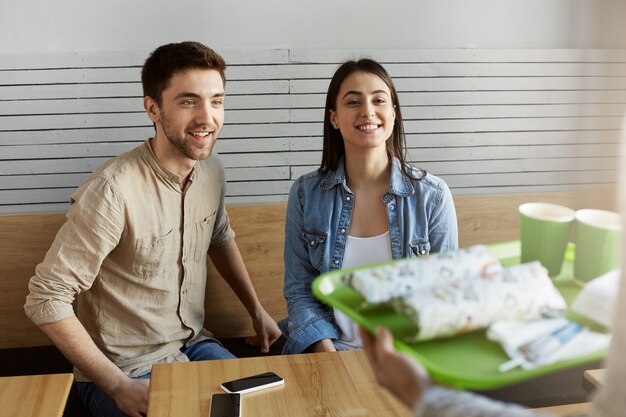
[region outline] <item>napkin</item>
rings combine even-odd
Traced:
[[[613,270],[587,283],[574,300],[571,307],[573,311],[586,317],[607,328],[611,328],[612,324],[612,317],[617,297],[620,277],[620,270]]]
[[[525,322],[515,321],[502,321],[491,324],[487,332],[487,339],[500,343],[507,354],[512,359],[500,365],[500,371],[505,372],[518,366],[528,370],[541,366],[594,353],[600,350],[608,348],[611,338],[609,334],[598,333],[582,327],[576,323],[562,317]]]

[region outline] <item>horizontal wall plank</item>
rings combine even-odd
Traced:
[[[405,119],[405,129],[407,133],[426,133],[441,132],[445,133],[478,131],[485,132],[493,131],[566,130],[576,129],[580,130],[617,129],[621,128],[621,117],[615,116],[606,117],[555,117],[533,118],[529,117],[507,118],[445,119],[421,120]],[[63,129],[104,128],[149,127],[151,123],[144,111],[135,113],[104,114],[15,116],[0,116],[0,131]],[[289,109],[279,110],[233,111],[229,112],[229,121],[225,121],[225,128],[232,125],[235,130],[250,132],[240,134],[254,136],[260,133],[255,127],[263,125],[271,132],[271,136],[283,136],[282,132],[289,136],[308,136],[322,132],[322,122],[289,123]],[[251,128],[245,124],[255,124]]]
[[[406,134],[427,133],[495,132],[538,131],[589,130],[596,130],[600,129],[611,130],[619,129],[621,125],[621,119],[617,117],[593,118],[562,118],[528,118],[522,119],[516,118],[467,119],[433,120],[409,120],[404,122]],[[284,126],[287,136],[293,137],[321,135],[323,129],[323,123],[295,123]]]
[[[522,62],[615,62],[626,62],[626,52],[622,50],[588,49],[477,49],[472,48],[458,49],[354,49],[347,50],[336,49],[294,49],[290,50],[290,62],[305,63],[338,63],[348,59],[357,59],[361,57],[371,57],[384,62]]]
[[[626,104],[580,104],[576,103],[564,104],[537,103],[533,104],[442,106],[417,106],[401,105],[404,119],[474,118],[497,117],[513,117],[598,116],[622,116],[626,108]],[[2,116],[66,114],[143,112],[143,100],[138,97],[125,98],[58,99],[46,100],[14,100],[0,101],[0,112]],[[228,97],[225,103],[226,121],[239,123],[240,113],[245,110],[252,110],[256,113],[264,109],[274,109],[285,110],[288,101],[285,95],[258,95],[246,97]],[[324,108],[289,108],[289,121],[296,122],[320,121],[323,117]]]
[[[464,106],[401,106],[403,120],[420,119],[474,119],[497,118],[521,118],[576,117],[599,117],[612,116],[621,118],[626,110],[626,104],[528,104],[524,105],[486,105],[474,106],[470,105]],[[323,120],[324,108],[314,109],[290,109],[290,121],[295,123],[306,122],[318,122]]]
[[[137,50],[135,51],[90,51],[51,53],[25,54],[3,54],[3,58],[0,62],[0,70],[27,69],[40,69],[64,67],[75,68],[124,66],[142,66],[152,50]],[[216,50],[224,59],[228,65],[237,64],[284,63],[289,62],[289,49],[239,49],[228,48]]]
[[[545,77],[541,76],[531,77],[520,76],[512,77],[450,77],[440,78],[415,76],[406,78],[398,78],[393,81],[398,92],[435,91],[505,91],[528,90],[593,90],[626,89],[626,77],[622,76],[614,77]],[[290,92],[303,94],[314,93],[326,93],[330,82],[330,77],[323,79],[299,79],[290,81]]]
[[[70,187],[77,187],[90,174],[87,172],[83,173],[66,173],[31,175],[0,175],[0,189],[7,190],[40,189]],[[268,180],[290,180],[290,169],[286,166],[276,166],[274,167],[255,167],[233,168],[226,168],[225,170],[227,181],[245,181]]]
[[[529,172],[510,174],[478,174],[474,175],[468,174],[461,175],[457,174],[443,176],[449,186],[454,189],[458,188],[479,187],[504,187],[531,186],[537,184],[588,184],[592,185],[597,184],[609,184],[615,182],[617,178],[617,171],[589,171],[585,172],[577,171],[551,172],[541,172],[535,173]]]
[[[292,181],[286,181],[256,181],[253,183],[248,181],[242,182],[230,182],[227,186],[227,196],[242,196],[265,195],[271,195],[269,194],[279,195],[288,194]]]
[[[565,147],[556,145],[512,146],[455,147],[446,148],[442,150],[435,148],[413,148],[409,149],[410,160],[418,162],[423,161],[463,161],[497,159],[539,159],[538,155],[542,158],[613,157],[618,154],[618,146],[611,144],[590,145],[586,144],[577,144]],[[319,163],[322,155],[317,151],[290,152],[290,164],[295,165],[310,165]]]
[[[496,145],[505,143],[515,145],[526,144],[542,144],[595,143],[617,143],[619,139],[617,132],[604,130],[589,130],[587,131],[552,131],[548,136],[544,131],[495,132],[421,133],[407,133],[407,141],[412,147],[417,145],[430,146]],[[0,132],[0,147],[4,144],[18,144],[25,145],[42,144],[116,142],[132,141],[141,142],[154,134],[154,128],[147,127],[99,129],[95,128],[68,130],[14,131]],[[290,150],[321,150],[321,123],[318,128],[309,128],[306,133],[295,136],[287,136],[284,128],[271,125],[255,125],[255,132],[252,132],[249,126],[225,126],[220,134],[217,147],[223,142],[241,140],[245,140],[249,144],[253,144],[263,139],[269,139],[281,142],[287,139]],[[251,139],[255,133],[259,138]]]
[[[535,173],[567,171],[610,171],[615,172],[619,167],[619,157],[587,158],[538,158],[486,160],[450,161],[434,161],[420,160],[410,161],[414,167],[425,169],[430,173],[439,176],[461,175],[504,174],[513,174],[535,172]],[[291,176],[294,180],[303,175],[319,168],[320,157],[316,164],[312,163],[305,165],[291,165]]]
[[[545,104],[622,104],[626,103],[626,91],[620,90],[599,91],[595,90],[587,91],[573,91],[563,90],[561,91],[475,91],[409,92],[399,93],[399,99],[403,109],[407,106],[439,106],[482,105],[510,105]],[[288,105],[292,108],[325,108],[325,94],[292,94],[288,100]]]
[[[144,140],[154,135],[154,127],[148,125],[132,127],[116,127],[104,128],[92,127],[72,129],[51,129],[8,131],[0,131],[0,145],[16,143],[23,144],[52,143],[65,143],[111,141]],[[249,125],[225,125],[220,132],[220,139],[276,138],[286,137],[284,125],[268,124],[254,124],[253,126]]]
[[[17,130],[27,125],[30,129],[38,129],[51,128],[61,129],[91,127],[121,127],[144,126],[152,123],[144,111],[123,113],[109,113],[67,114],[52,115],[48,114],[38,115],[4,116],[0,116],[0,130]],[[284,123],[289,122],[289,109],[272,109],[270,110],[240,111],[234,110],[229,112],[226,124],[267,123]]]
[[[109,160],[112,156],[105,156],[101,157],[96,156],[92,157],[68,158],[51,159],[13,160],[2,161],[0,165],[0,175],[38,174],[67,173],[76,173],[91,172],[96,168]],[[261,167],[284,166],[288,165],[288,153],[284,152],[258,152],[252,153],[224,154],[220,155],[225,166],[229,168],[250,167]]]
[[[44,144],[48,143],[55,144],[61,143],[98,142],[102,141],[107,142],[142,141],[154,135],[154,128],[151,126],[139,126],[141,127],[117,128],[112,128],[104,129],[92,128],[68,130],[61,129],[57,130],[51,129],[33,130],[29,131],[25,130],[13,131],[0,131],[0,146],[4,145],[19,144],[23,145]],[[223,129],[221,137],[225,137]]]
[[[84,98],[97,98],[106,99],[111,97],[142,98],[143,94],[140,80],[133,82],[122,83],[60,84],[22,85],[0,85],[0,101],[9,100],[46,100],[71,98],[75,99]],[[233,81],[227,80],[226,89],[229,100],[231,96],[266,94],[289,94],[290,86],[288,80],[265,80]]]
[[[32,175],[0,175],[0,190],[26,189],[55,188],[70,187],[76,187],[90,174],[86,172],[84,173],[63,173]]]
[[[469,132],[447,133],[410,133],[406,135],[407,146],[411,148],[422,147],[454,147],[471,145],[476,146],[492,146],[505,144],[510,145],[532,145],[545,144],[560,145],[594,143],[615,144],[619,142],[619,132],[604,130],[589,130],[585,131],[554,131],[547,134],[543,131],[501,132]],[[293,151],[313,150],[322,151],[322,139],[321,135],[289,137],[289,148]]]
[[[537,62],[626,62],[626,53],[622,50],[586,49],[472,49],[355,49],[346,50],[338,49],[252,49],[226,48],[217,50],[223,57],[228,65],[241,64],[284,63],[338,63],[353,57],[370,56],[385,62]],[[3,54],[3,58],[0,62],[0,70],[15,69],[73,67],[141,66],[151,52],[150,50],[138,50],[134,51],[91,51],[31,54]]]

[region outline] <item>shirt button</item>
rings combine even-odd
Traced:
[[[351,197],[349,196],[347,196],[346,199],[346,201],[351,201]]]
[[[334,260],[334,264],[337,265],[339,264],[339,260]]]
[[[315,246],[316,242],[312,240],[313,241],[309,241],[311,242],[309,243],[311,247],[314,247]]]
[[[340,231],[341,234],[344,234],[345,233],[345,229],[343,228],[341,228]]]
[[[423,248],[420,253],[421,253],[423,256],[426,252]]]
[[[395,210],[395,206],[394,205],[390,205],[389,208],[391,211]]]

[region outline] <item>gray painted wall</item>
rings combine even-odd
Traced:
[[[167,0],[110,0],[106,1],[80,0],[1,0],[0,5],[0,51],[20,53],[81,51],[151,50],[162,43],[191,39],[202,41],[217,49],[328,48],[350,49],[355,48],[481,48],[485,49],[622,48],[626,46],[626,39],[621,35],[626,9],[626,2],[618,0],[391,0],[382,2],[370,0],[319,0],[315,1],[281,0],[185,0],[178,2]]]

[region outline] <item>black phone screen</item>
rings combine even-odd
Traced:
[[[241,394],[223,393],[217,393],[212,395],[210,410],[210,417],[240,417],[240,412]]]
[[[223,383],[221,386],[230,392],[246,392],[253,388],[267,386],[275,385],[282,382],[284,380],[279,376],[272,372],[265,373],[243,378]]]

